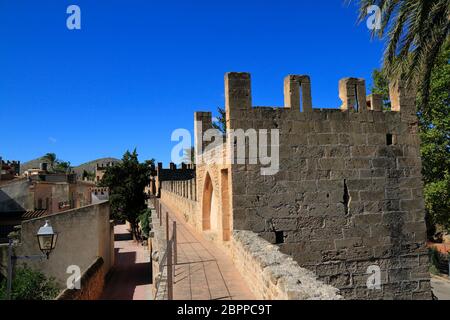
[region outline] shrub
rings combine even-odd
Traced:
[[[12,284],[11,300],[51,300],[55,298],[60,291],[56,282],[53,278],[48,278],[42,273],[32,269],[25,265],[21,267],[16,268]],[[6,299],[6,287],[7,283],[5,278],[0,284],[0,299]]]
[[[151,230],[150,229],[150,223],[151,213],[151,209],[144,209],[138,219],[139,219],[140,225],[142,231],[142,235],[144,239],[148,239],[149,234]]]

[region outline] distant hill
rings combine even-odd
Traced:
[[[38,168],[39,168],[40,163],[43,162],[43,157],[39,157],[41,158],[34,159],[27,162],[21,163],[20,168],[20,172],[21,174],[25,171],[29,169]]]
[[[89,162],[85,163],[73,168],[74,172],[77,173],[78,177],[82,175],[84,170],[88,172],[95,172],[96,166],[97,164],[101,165],[105,165],[111,162],[116,163],[121,162],[121,160],[114,158],[101,158],[99,159],[93,160]]]
[[[111,158],[110,157],[106,158],[102,158],[94,160],[88,162],[75,167],[73,167],[73,171],[79,175],[80,177],[85,169],[88,172],[95,172],[96,167],[97,163],[101,165],[102,164],[106,165],[106,164],[111,162],[116,163],[120,162],[120,160],[115,158]],[[20,169],[21,173],[29,169],[35,168],[39,168],[40,163],[44,161],[42,156],[39,158],[35,159],[21,164],[21,168]]]

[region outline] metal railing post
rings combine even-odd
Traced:
[[[172,270],[173,266],[172,247],[172,241],[170,237],[169,218],[169,214],[167,210],[166,212],[166,239],[167,243],[166,247],[167,253],[167,280],[168,296],[168,300],[173,300],[173,274]]]
[[[6,298],[7,300],[11,300],[12,284],[12,278],[13,274],[12,270],[13,266],[12,265],[13,245],[12,239],[9,239],[8,254],[8,261],[7,280],[7,287]]]
[[[176,265],[177,263],[177,232],[176,221],[173,221],[173,228],[172,232],[173,246],[174,264]]]
[[[166,210],[166,236],[167,244],[170,240],[169,229],[169,214]]]
[[[172,241],[168,240],[167,247],[167,284],[168,300],[173,300],[173,282],[172,263],[172,247],[170,242]]]

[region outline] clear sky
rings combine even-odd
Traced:
[[[121,157],[125,150],[137,148],[141,160],[154,158],[167,164],[174,143],[170,140],[173,129],[184,128],[193,131],[193,111],[214,111],[224,104],[223,75],[229,71],[243,71],[252,73],[253,105],[283,106],[283,78],[288,74],[310,74],[312,83],[313,106],[321,108],[337,108],[340,104],[338,96],[338,79],[349,76],[366,78],[369,89],[372,70],[380,66],[383,44],[372,40],[365,23],[357,25],[357,5],[346,6],[343,0],[283,0],[269,1],[238,0],[218,1],[183,0],[160,1],[148,0],[0,0],[0,155],[7,159],[26,161],[51,152],[75,165],[101,157]],[[75,4],[81,8],[81,30],[67,30],[67,6]]]

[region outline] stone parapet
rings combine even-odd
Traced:
[[[316,276],[313,272],[300,267],[291,257],[280,252],[279,247],[271,244],[251,231],[234,231],[232,237],[230,248],[234,263],[252,291],[258,299],[271,300],[337,300],[342,299],[337,288],[325,284],[317,280]]]

